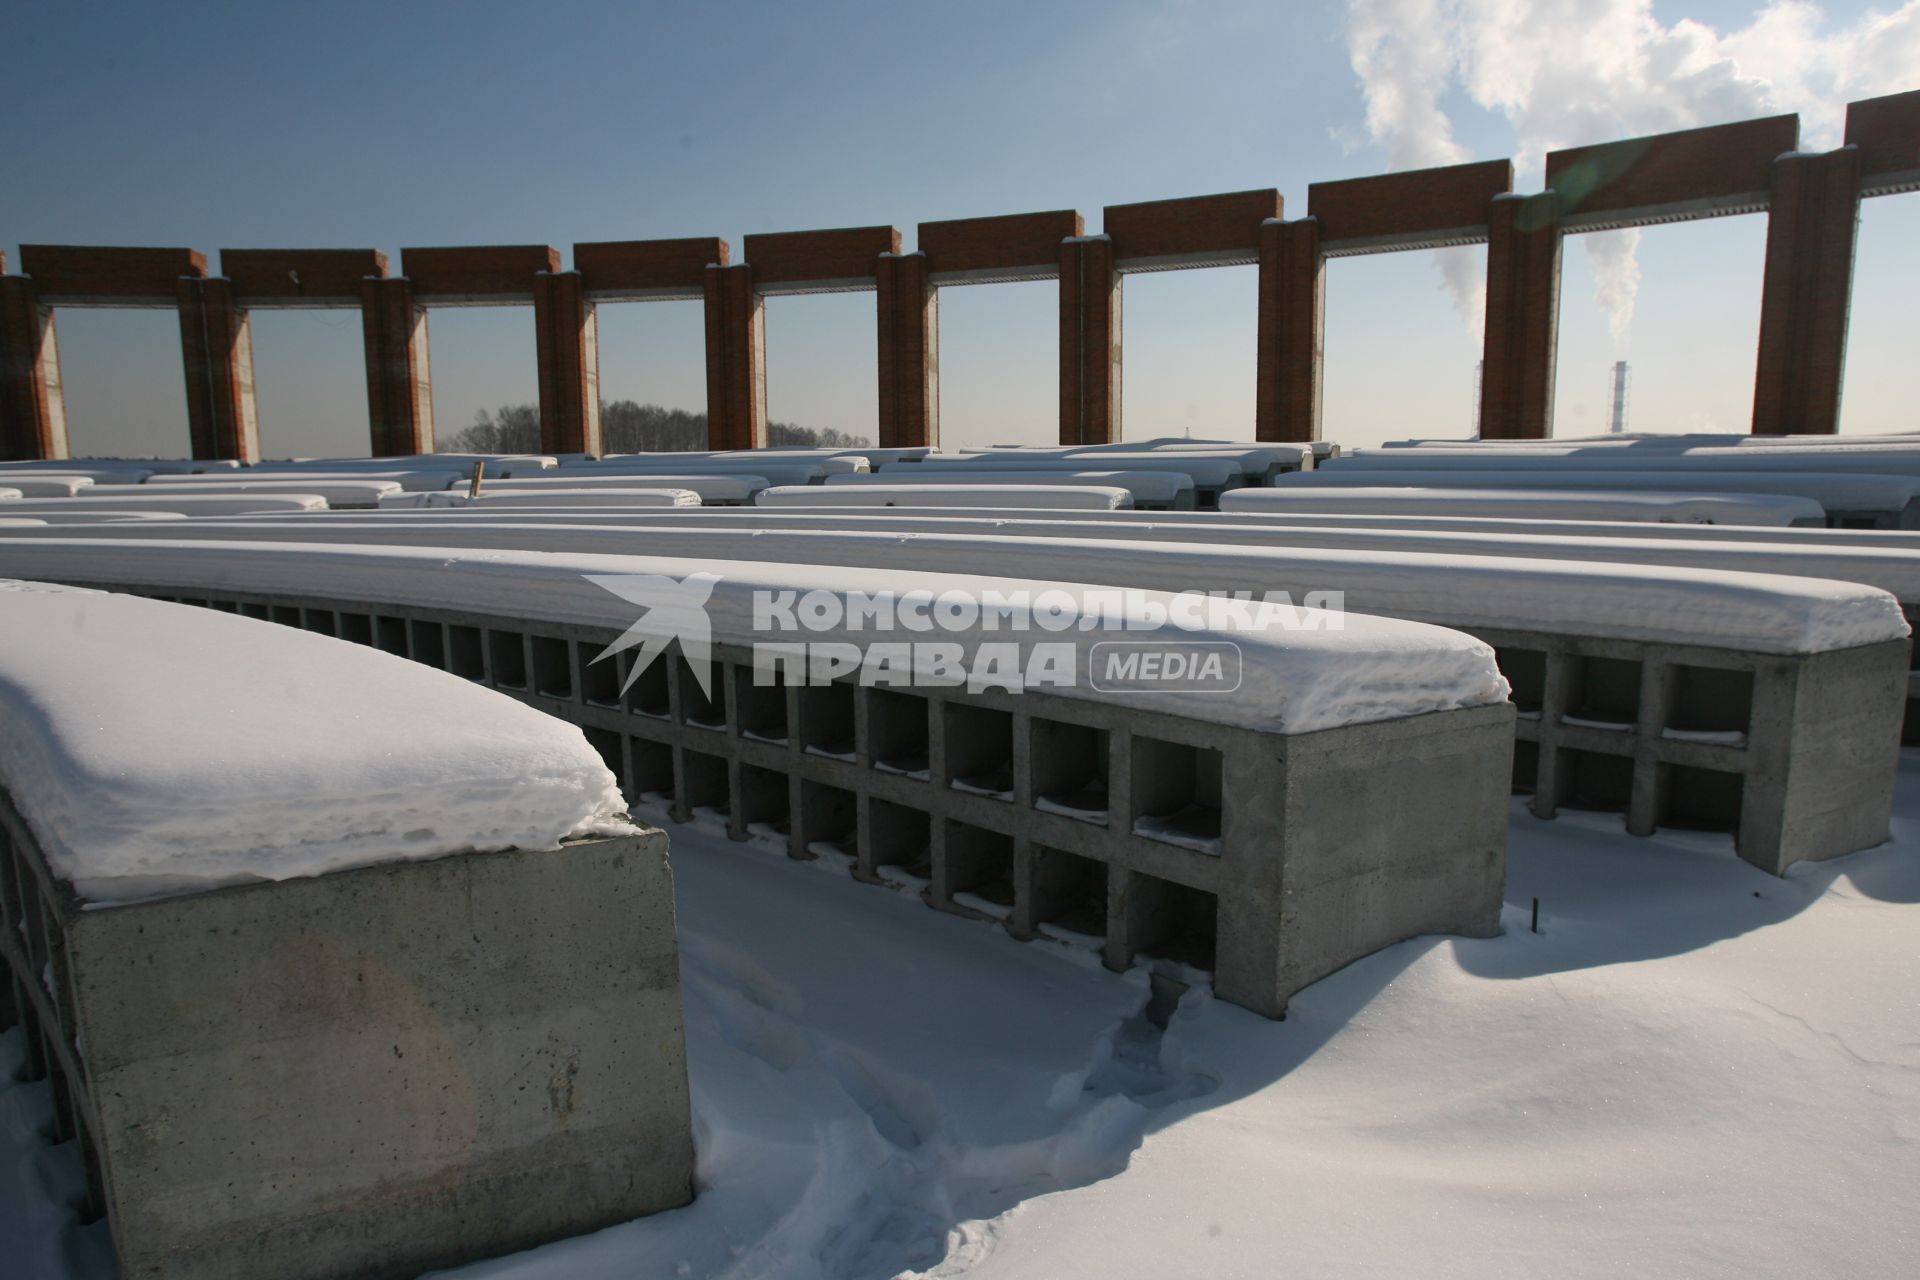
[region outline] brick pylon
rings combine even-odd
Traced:
[[[1272,219],[1261,227],[1259,266],[1259,312],[1257,346],[1256,440],[1307,442],[1320,437],[1324,303],[1324,261],[1320,252],[1319,221],[1311,218],[1288,222]]]
[[[879,388],[878,405],[880,447],[938,446],[938,296],[929,279],[929,265],[926,253],[881,256],[878,263],[877,304]]]
[[[1774,160],[1752,424],[1754,434],[1832,433],[1838,430],[1862,172],[1862,152],[1856,147],[1820,154],[1789,154]]]
[[[586,299],[580,271],[539,274],[533,278],[542,448],[546,452],[600,454],[601,434],[596,307]]]
[[[1491,201],[1480,428],[1481,439],[1543,439],[1551,434],[1557,340],[1561,239],[1553,191],[1526,198],[1500,197]]]
[[[69,450],[53,309],[40,305],[29,277],[0,275],[0,460],[39,460],[68,458]],[[4,258],[0,258],[0,272],[5,272]]]
[[[1061,243],[1059,271],[1060,311],[1059,442],[1066,445],[1107,443],[1120,439],[1122,350],[1122,278],[1116,271],[1113,242],[1104,236],[1067,239]]]
[[[192,454],[195,459],[231,459],[249,463],[259,460],[259,437],[255,399],[250,323],[246,310],[235,304],[230,280],[222,278],[183,277],[178,281],[177,296]]]
[[[764,305],[754,286],[753,268],[749,262],[732,265],[710,265],[706,268],[705,289],[706,349],[708,388],[709,448],[717,450],[755,448],[766,444],[766,391],[764,349]]]
[[[369,277],[361,281],[363,333],[368,396],[371,456],[405,456],[433,452],[434,436],[427,312],[415,303],[409,278]]]

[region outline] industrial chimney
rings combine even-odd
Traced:
[[[1613,434],[1625,433],[1626,425],[1626,410],[1629,374],[1628,361],[1621,360],[1615,362],[1612,368],[1609,432]]]

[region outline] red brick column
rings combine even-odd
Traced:
[[[232,459],[247,463],[259,460],[259,442],[249,318],[246,310],[236,305],[229,279],[182,277],[177,284],[178,317],[180,323],[191,446],[195,459]]]
[[[1774,161],[1752,425],[1755,434],[1834,433],[1838,427],[1862,171],[1862,152],[1856,147],[1821,154],[1789,154]]]
[[[706,268],[705,285],[706,348],[708,391],[709,445],[711,449],[741,449],[762,447],[766,442],[766,403],[764,306],[754,286],[753,269],[749,262],[735,265],[711,265]]]
[[[0,460],[66,459],[69,453],[53,309],[39,305],[31,278],[0,275]],[[0,272],[4,272],[4,258],[0,258]]]
[[[371,456],[401,456],[429,453],[434,450],[434,438],[427,314],[414,300],[411,281],[406,278],[367,277],[360,284],[369,413]]]
[[[1256,440],[1308,442],[1320,438],[1324,304],[1324,260],[1320,251],[1320,225],[1315,218],[1287,222],[1272,219],[1262,224],[1260,241]]]
[[[881,447],[938,446],[938,297],[930,282],[928,257],[924,252],[904,255],[885,255],[878,259],[877,325],[879,361],[878,442]]]
[[[536,325],[542,449],[550,453],[601,453],[599,376],[596,308],[586,300],[582,274],[574,272],[536,274],[533,291]]]
[[[1490,210],[1485,333],[1481,396],[1480,431],[1482,439],[1543,439],[1551,434],[1557,339],[1561,240],[1553,191],[1527,198],[1495,198]]]
[[[1113,243],[1105,236],[1068,239],[1060,247],[1060,406],[1059,439],[1062,444],[1098,444],[1121,438],[1122,277],[1116,272]]]

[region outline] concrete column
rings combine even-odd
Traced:
[[[427,315],[425,308],[415,305],[410,279],[368,277],[360,284],[369,410],[370,456],[403,456],[433,452],[434,439]]]
[[[1113,242],[1105,236],[1065,239],[1060,248],[1060,405],[1059,438],[1061,444],[1096,444],[1117,441],[1121,436],[1122,278],[1115,269]]]
[[[766,442],[765,330],[763,301],[754,287],[753,270],[749,263],[706,267],[705,302],[709,432],[710,449],[738,449],[762,447]]]
[[[877,308],[879,368],[878,437],[880,447],[938,446],[938,296],[929,279],[929,263],[926,253],[881,256],[878,261]]]
[[[1311,218],[1290,222],[1272,219],[1262,224],[1260,236],[1256,439],[1263,441],[1310,441],[1320,438],[1324,317],[1324,260],[1320,252],[1319,221]]]
[[[31,278],[0,275],[0,460],[62,459],[70,456],[53,309],[39,305]]]
[[[177,284],[178,313],[181,330],[191,447],[195,459],[235,459],[246,463],[259,460],[259,444],[249,318],[245,309],[234,304],[231,282],[223,278],[182,277]]]
[[[551,453],[601,453],[600,407],[596,308],[586,298],[581,272],[537,273],[533,289],[536,326],[542,449]]]
[[[1820,154],[1789,154],[1774,160],[1752,427],[1754,434],[1835,433],[1838,427],[1862,175],[1862,152],[1856,147]]]
[[[1531,197],[1493,199],[1490,210],[1484,354],[1481,394],[1480,436],[1484,439],[1541,439],[1551,435],[1557,340],[1561,238],[1553,191]]]

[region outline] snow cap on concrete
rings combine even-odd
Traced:
[[[565,836],[619,826],[626,809],[615,779],[577,728],[456,677],[361,646],[243,617],[124,595],[0,580],[0,781],[41,842],[53,872],[89,900],[110,902],[476,850],[555,847]]]

